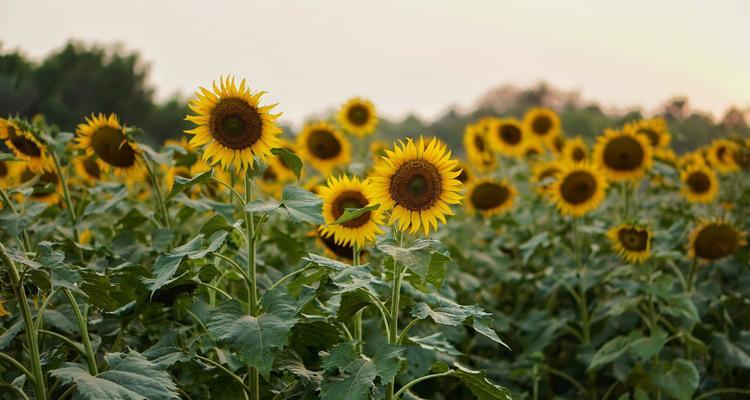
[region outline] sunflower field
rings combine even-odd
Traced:
[[[92,114],[75,127],[48,126],[43,116],[0,118],[0,198],[0,399],[312,399],[335,400],[382,399],[520,399],[705,400],[750,398],[750,254],[745,243],[750,205],[750,140],[730,136],[680,155],[670,148],[670,129],[662,118],[635,121],[601,133],[594,144],[565,131],[555,110],[532,107],[524,115],[481,118],[464,128],[463,147],[453,149],[424,132],[407,132],[395,143],[381,141],[375,105],[361,97],[348,100],[331,118],[309,122],[294,135],[284,134],[277,121],[282,107],[264,102],[264,93],[233,77],[222,77],[208,87],[199,87],[190,103],[192,128],[157,149],[143,143],[144,132],[113,114]]]

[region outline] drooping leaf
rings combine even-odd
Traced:
[[[613,338],[603,345],[594,354],[588,367],[588,371],[592,371],[612,362],[625,353],[636,340],[642,339],[642,334],[638,331],[633,331],[627,336],[621,335]]]
[[[650,336],[637,339],[632,342],[630,346],[630,352],[638,356],[641,361],[648,361],[659,353],[668,340],[668,333],[660,328],[656,328],[654,332]]]
[[[389,382],[398,372],[400,368],[400,356],[403,349],[398,346],[384,344],[379,347],[372,358],[357,355],[351,342],[346,342],[336,346],[324,357],[322,367],[329,373],[321,384],[321,399],[328,400],[368,399],[377,379],[383,384]]]
[[[480,400],[513,400],[512,394],[507,388],[494,384],[488,380],[484,371],[478,371],[467,368],[459,364],[454,364],[453,369],[443,362],[439,362],[433,365],[432,370],[437,373],[450,373],[447,375],[457,378]]]
[[[436,323],[444,325],[457,326],[464,324],[471,327],[478,333],[483,335],[497,343],[509,348],[499,337],[496,333],[490,326],[492,322],[492,314],[485,311],[477,305],[466,306],[458,304],[442,297],[437,297],[436,304],[432,307],[424,302],[420,302],[414,305],[411,311],[411,315],[415,318],[422,319],[430,318]]]
[[[168,373],[154,364],[137,352],[132,351],[128,353],[109,353],[104,357],[109,369],[94,376],[90,375],[87,369],[82,364],[66,363],[60,368],[50,371],[50,375],[58,379],[64,384],[75,383],[77,387],[74,393],[73,400],[98,400],[102,399],[121,400],[164,400],[179,399],[177,387],[170,377]]]
[[[0,336],[0,350],[5,349],[20,332],[22,332],[25,328],[23,320],[19,318],[19,319],[4,331]]]
[[[377,248],[387,254],[396,262],[406,267],[418,275],[421,279],[422,285],[435,273],[434,269],[439,269],[450,260],[450,254],[445,246],[441,243],[435,240],[423,239],[416,240],[408,247],[400,247],[394,240],[388,239],[378,243]],[[439,277],[438,281],[442,281],[442,277]],[[431,279],[437,279],[433,275]]]
[[[281,203],[273,199],[267,200],[254,200],[245,206],[245,210],[248,212],[257,213],[261,213],[261,214],[270,212],[280,207]]]
[[[295,175],[299,180],[301,171],[303,164],[299,156],[285,148],[281,147],[282,148],[274,148],[270,151],[275,155],[282,158],[283,162],[294,172]]]
[[[411,336],[408,339],[415,344],[424,349],[434,351],[441,352],[453,356],[460,356],[461,354],[445,337],[441,332],[437,332],[430,335],[421,337]]]
[[[711,345],[711,349],[716,359],[721,361],[729,366],[741,368],[750,369],[750,355],[741,347],[731,342],[725,334],[714,332],[712,336]]]
[[[368,212],[376,211],[380,206],[379,204],[375,204],[360,208],[345,208],[341,216],[333,222],[333,225],[342,224],[348,222],[357,218]]]
[[[169,201],[179,194],[192,187],[196,185],[211,182],[213,178],[213,169],[210,169],[191,178],[187,178],[179,176],[175,176],[172,188],[169,194],[165,197],[164,202],[168,202]]]

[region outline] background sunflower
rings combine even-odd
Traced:
[[[335,126],[327,122],[322,121],[305,124],[303,130],[297,137],[297,149],[299,156],[313,167],[325,175],[327,175],[335,168],[347,165],[351,160],[351,143],[337,130]]]
[[[688,253],[691,258],[697,258],[709,261],[715,261],[730,255],[737,249],[746,245],[746,232],[738,230],[731,224],[723,220],[719,219],[712,220],[704,219],[699,224],[690,234],[688,246]]]
[[[719,191],[719,182],[713,170],[709,168],[703,163],[688,165],[680,174],[681,184],[681,193],[690,203],[710,203],[715,199]]]
[[[378,119],[374,105],[370,101],[357,97],[347,101],[341,108],[337,115],[337,119],[344,131],[351,133],[359,137],[363,137],[372,134],[375,130],[378,123]]]
[[[134,177],[140,174],[141,167],[138,158],[139,146],[126,136],[124,130],[115,114],[105,115],[100,113],[86,118],[86,123],[78,124],[76,142],[78,148],[85,150],[87,156],[94,156],[101,170],[108,171],[111,167],[117,175]]]
[[[466,197],[465,204],[470,213],[479,213],[486,217],[499,214],[506,212],[512,208],[517,194],[516,188],[506,180],[500,181],[485,178],[469,183],[465,189]]]
[[[545,143],[554,143],[555,138],[561,134],[561,122],[559,117],[556,112],[548,108],[538,107],[530,109],[524,116],[523,122],[527,132],[532,136],[540,140]]]
[[[604,134],[598,137],[592,156],[593,162],[600,167],[607,178],[611,181],[633,180],[643,178],[652,164],[652,149],[645,135],[636,133],[631,129],[617,130],[607,129]]]
[[[606,179],[599,170],[592,165],[587,163],[582,163],[576,164],[568,163],[563,166],[550,190],[551,199],[555,203],[562,214],[574,216],[581,216],[593,210],[599,206],[605,197],[607,184]]]
[[[648,227],[635,224],[620,224],[609,229],[607,235],[613,248],[618,255],[629,263],[637,263],[642,264],[649,257],[651,248],[652,235],[651,231]]]
[[[347,208],[364,208],[372,203],[366,191],[366,184],[357,177],[350,177],[343,175],[339,177],[329,177],[326,185],[319,188],[318,193],[323,201],[322,213],[327,225],[321,225],[319,229],[322,236],[332,237],[337,244],[348,245],[355,245],[361,249],[368,242],[374,241],[376,235],[384,233],[379,227],[382,223],[382,209],[369,211],[354,219],[340,224],[333,224],[337,219],[341,217]]]
[[[26,161],[32,170],[40,172],[54,168],[52,160],[49,156],[46,147],[34,133],[23,128],[20,124],[15,121],[0,118],[0,139],[4,140],[5,144],[18,159]]]

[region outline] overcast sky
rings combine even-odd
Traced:
[[[0,41],[5,49],[18,48],[39,59],[71,38],[104,43],[121,42],[129,49],[139,50],[152,66],[150,83],[157,87],[160,99],[177,92],[187,94],[226,73],[248,78],[254,87],[268,91],[267,100],[280,103],[286,121],[297,125],[309,114],[324,111],[355,95],[370,97],[385,116],[400,117],[411,111],[431,119],[451,105],[469,106],[490,87],[508,83],[527,86],[543,80],[564,89],[580,89],[584,96],[618,108],[641,106],[649,111],[673,95],[687,95],[694,106],[721,114],[731,103],[750,108],[750,1],[743,0],[517,1],[484,0],[340,1],[329,0],[221,1],[154,0],[146,1],[77,0],[0,0]]]

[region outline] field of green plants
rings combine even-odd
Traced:
[[[750,252],[746,245],[750,207],[750,139],[731,135],[679,155],[672,148],[670,127],[660,118],[638,120],[601,132],[594,143],[565,130],[556,111],[533,107],[522,114],[480,118],[456,133],[464,147],[452,148],[425,132],[404,132],[401,141],[383,142],[375,105],[363,98],[348,99],[336,114],[308,124],[290,136],[276,122],[284,106],[266,103],[263,91],[231,76],[198,88],[185,118],[193,127],[157,149],[144,143],[148,133],[114,115],[94,110],[76,126],[49,125],[42,114],[29,118],[6,114],[0,121],[0,320],[0,399],[160,400],[165,399],[476,399],[707,400],[750,398]]]

